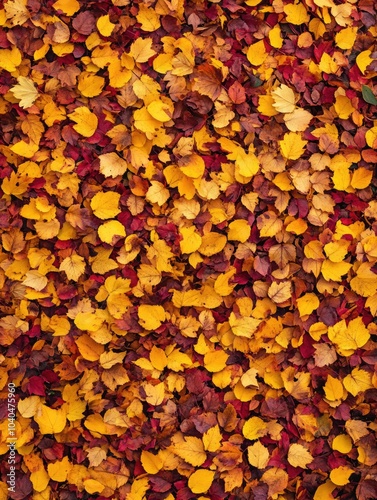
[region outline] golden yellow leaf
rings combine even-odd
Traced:
[[[161,470],[163,466],[163,462],[161,458],[157,455],[145,450],[143,450],[140,457],[141,463],[145,471],[149,474],[156,474]]]
[[[154,345],[151,350],[150,355],[150,359],[151,363],[155,369],[162,371],[167,365],[167,358],[165,353],[164,350]]]
[[[273,282],[268,289],[268,296],[274,303],[279,304],[291,299],[292,295],[292,291],[291,282],[285,281],[279,282],[281,283]]]
[[[188,486],[192,492],[196,494],[201,493],[206,493],[211,486],[216,472],[205,469],[198,469],[192,473],[188,480]]]
[[[101,464],[104,459],[105,461],[105,459],[107,455],[106,450],[100,447],[92,447],[94,448],[90,448],[87,452],[87,457],[89,461],[89,467],[96,467]]]
[[[357,55],[356,59],[356,63],[362,74],[365,74],[365,72],[368,66],[372,63],[374,59],[372,58],[371,57],[372,51],[370,50],[364,50]]]
[[[287,461],[288,459],[289,464],[295,467],[307,468],[307,465],[313,461],[313,457],[309,451],[302,445],[297,443],[295,443],[290,445],[288,452]]]
[[[293,113],[296,107],[296,97],[292,89],[285,84],[281,84],[281,85],[272,91],[271,94],[274,101],[272,105],[278,112],[283,113]]]
[[[46,286],[48,282],[48,281],[47,277],[43,275],[39,272],[35,270],[31,270],[26,273],[26,277],[25,278],[22,282],[23,282],[24,286],[27,286],[37,291],[39,291],[43,290]]]
[[[80,5],[78,1],[76,0],[57,0],[57,1],[53,3],[52,7],[56,10],[60,10],[65,14],[68,16],[72,16],[74,14],[80,9]]]
[[[286,21],[295,25],[300,25],[308,22],[310,18],[308,13],[304,4],[299,3],[297,4],[288,4],[284,6],[284,11],[286,15]]]
[[[22,400],[20,399],[18,402],[18,410],[22,417],[27,418],[33,417],[36,413],[40,404],[40,397],[35,395],[34,396],[30,396]]]
[[[0,49],[0,68],[1,68],[10,73],[12,73],[17,70],[17,67],[21,64],[22,60],[22,54],[20,50],[13,45],[11,49]]]
[[[347,375],[343,380],[343,384],[347,391],[351,393],[353,396],[357,396],[360,393],[373,388],[372,379],[372,373],[366,371],[357,367],[352,370],[351,374]]]
[[[100,356],[104,351],[104,346],[98,343],[87,334],[83,334],[76,340],[76,344],[81,355],[85,359],[89,361],[95,361],[99,360]]]
[[[148,383],[143,386],[146,394],[146,401],[150,404],[154,406],[156,406],[160,405],[163,401],[165,397],[165,392],[164,383],[162,382],[155,385]]]
[[[360,167],[352,173],[351,184],[352,187],[356,189],[363,189],[367,188],[370,184],[372,180],[373,176],[373,171],[369,170],[364,167]]]
[[[102,220],[109,219],[113,218],[120,213],[119,205],[120,195],[119,193],[109,191],[107,192],[99,192],[95,194],[90,203],[92,209],[95,216]]]
[[[371,270],[375,263],[365,262],[358,267],[356,272],[357,276],[350,280],[351,289],[359,295],[363,297],[370,297],[377,293],[377,275]]]
[[[72,466],[69,461],[68,457],[64,457],[62,460],[58,460],[53,463],[49,463],[47,467],[48,474],[53,481],[62,482],[66,482],[68,473]]]
[[[105,84],[105,79],[100,76],[94,75],[88,72],[82,72],[79,76],[78,81],[78,85],[77,87],[81,94],[86,97],[94,97],[100,95],[102,91]]]
[[[337,401],[342,399],[343,397],[344,389],[343,385],[341,381],[335,378],[328,374],[326,382],[324,386],[325,397],[330,401]]]
[[[163,206],[165,202],[169,199],[170,193],[168,190],[161,182],[152,180],[151,185],[148,189],[146,196],[147,201],[152,202],[150,203],[155,203],[160,206]]]
[[[84,137],[91,137],[95,132],[98,126],[98,119],[96,115],[92,112],[85,106],[78,106],[72,113],[68,114],[69,118],[77,124],[73,126],[74,130]]]
[[[212,427],[206,431],[203,435],[203,441],[205,451],[214,452],[218,451],[221,445],[222,435],[220,431],[220,429],[218,425],[214,425],[216,426]]]
[[[245,438],[251,440],[255,440],[267,434],[267,423],[262,420],[261,418],[257,417],[252,417],[246,421],[242,429],[242,433]]]
[[[262,320],[249,317],[237,317],[234,312],[231,312],[229,318],[229,324],[231,328],[232,332],[235,336],[240,337],[251,338],[256,331]]]
[[[202,440],[196,437],[186,436],[183,442],[179,442],[174,448],[174,453],[188,463],[194,467],[199,467],[206,461],[207,457],[203,444]]]
[[[263,64],[263,63],[266,59],[268,54],[267,55],[265,44],[263,40],[261,40],[251,45],[250,45],[247,51],[247,58],[250,63],[254,66],[259,66]]]
[[[105,489],[105,485],[104,485],[99,481],[94,479],[88,478],[89,479],[84,479],[83,484],[86,492],[90,494],[101,493]]]
[[[101,241],[109,244],[113,244],[113,240],[116,240],[120,238],[124,238],[126,235],[125,227],[117,220],[111,220],[106,222],[99,226],[98,231],[98,235]]]
[[[113,24],[110,20],[110,17],[108,14],[101,16],[96,21],[97,28],[101,35],[105,37],[109,37],[112,33],[116,25],[117,24]]]
[[[301,134],[293,132],[289,132],[284,135],[283,140],[279,141],[280,150],[283,156],[284,157],[289,160],[296,160],[300,158],[303,154],[305,150],[305,147],[308,141],[302,139]]]
[[[352,266],[352,264],[345,262],[333,262],[327,258],[322,264],[321,272],[325,280],[330,281],[335,281],[339,282],[342,281],[344,275],[348,273]]]
[[[183,253],[192,253],[198,250],[202,244],[202,237],[199,235],[195,226],[191,226],[189,227],[183,227],[179,229],[179,233],[181,234],[183,238],[180,242],[180,248]]]
[[[352,355],[355,350],[364,346],[368,342],[370,335],[368,330],[364,324],[361,317],[353,319],[349,323],[347,327],[345,320],[343,320],[328,328],[328,337],[336,346],[339,353],[346,356]]]
[[[344,454],[348,454],[352,449],[352,441],[349,435],[345,434],[339,434],[333,440],[331,445],[332,449],[340,452]]]
[[[39,95],[38,91],[35,86],[33,81],[29,78],[22,76],[17,77],[18,84],[13,86],[10,90],[13,94],[15,98],[20,100],[19,106],[23,108],[27,108],[31,107],[38,97]]]
[[[312,293],[306,293],[305,295],[297,299],[297,306],[299,311],[300,317],[302,317],[310,314],[319,307],[320,303],[318,298],[316,294]]]
[[[169,121],[173,118],[171,117],[172,111],[169,105],[160,100],[153,100],[147,107],[148,113],[156,120],[163,123]]]
[[[257,217],[257,226],[260,232],[261,237],[266,237],[275,236],[280,232],[283,227],[283,220],[279,219],[276,213],[272,211],[268,211]]]
[[[221,274],[217,277],[214,285],[214,289],[216,293],[223,297],[227,296],[231,294],[235,286],[236,285],[231,285],[229,284],[229,280],[236,274],[236,270],[234,267],[225,273]]]
[[[41,434],[53,434],[62,432],[66,425],[66,412],[64,408],[56,409],[52,409],[47,406],[41,403],[34,417],[35,422],[38,424]]]
[[[330,475],[330,479],[335,485],[339,486],[343,486],[349,483],[349,479],[350,477],[354,472],[355,471],[347,466],[340,466],[336,468],[331,470]]]
[[[129,54],[134,58],[135,62],[139,63],[143,63],[147,62],[150,58],[156,54],[156,51],[152,47],[152,38],[139,38],[131,44],[131,48]]]
[[[202,243],[198,250],[202,255],[209,256],[215,255],[223,250],[227,242],[227,240],[225,236],[221,234],[214,232],[209,232],[202,237]]]
[[[141,28],[143,31],[150,32],[156,31],[161,25],[160,20],[160,15],[154,9],[149,6],[143,4],[139,4],[139,11],[136,17],[137,21],[141,24]]]
[[[258,440],[257,442],[247,448],[248,456],[248,460],[250,465],[259,469],[263,469],[266,468],[270,458],[270,456],[267,448]]]
[[[212,373],[219,372],[225,368],[229,356],[226,352],[222,350],[218,350],[207,352],[204,357],[204,365],[207,370]]]
[[[324,247],[324,250],[329,260],[333,262],[339,263],[343,261],[347,253],[350,242],[344,239],[340,239],[339,241],[327,243]]]
[[[293,233],[297,235],[303,234],[307,231],[308,227],[307,222],[300,218],[295,220],[294,220],[287,225],[286,228],[287,231]]]
[[[139,324],[148,330],[154,330],[160,327],[162,323],[166,319],[166,315],[165,311],[163,307],[159,305],[146,305],[144,304],[139,306],[138,310]]]
[[[238,241],[242,243],[247,241],[251,233],[251,228],[247,220],[242,219],[238,219],[233,221],[229,224],[228,235],[228,240],[233,241]]]
[[[77,282],[80,277],[84,274],[86,265],[85,260],[82,256],[73,253],[71,256],[67,257],[62,261],[60,265],[59,270],[65,272],[69,280],[72,280]]]
[[[334,484],[329,480],[319,486],[316,490],[313,500],[333,500],[334,498],[332,494],[332,492],[336,489],[336,485]]]
[[[100,164],[100,172],[106,177],[110,177],[114,178],[125,173],[128,167],[126,161],[119,156],[114,151],[110,153],[106,153],[99,156]]]
[[[101,354],[99,360],[100,364],[103,368],[107,370],[109,369],[115,365],[122,362],[126,354],[127,353],[121,352],[118,353],[111,350],[109,352],[105,352]]]

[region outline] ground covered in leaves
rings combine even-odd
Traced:
[[[365,500],[377,498],[376,400],[377,324],[377,183],[374,166],[377,161],[376,6],[374,0],[274,0],[105,0],[101,2],[70,0],[8,0],[0,8],[0,231],[1,235],[0,276],[1,471],[0,498],[23,499],[228,500]],[[16,384],[16,491],[8,490],[7,380]]]

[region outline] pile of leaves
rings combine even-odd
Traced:
[[[0,285],[1,455],[0,498],[23,499],[228,500],[365,500],[377,498],[376,440],[377,362],[377,181],[373,165],[377,162],[376,7],[374,0],[273,0],[104,0],[100,2],[71,0],[10,0],[1,2],[0,17]],[[17,402],[16,492],[7,490],[7,381],[15,382]]]

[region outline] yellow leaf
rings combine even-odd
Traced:
[[[301,108],[297,108],[293,112],[285,114],[283,118],[286,125],[288,129],[292,132],[300,132],[304,131],[308,128],[309,124],[313,117],[313,115],[308,111]]]
[[[229,355],[225,351],[221,350],[214,350],[216,351],[211,351],[205,354],[204,359],[204,365],[207,370],[212,373],[219,372],[225,368]]]
[[[162,101],[160,100],[153,100],[147,107],[147,109],[150,115],[155,119],[162,123],[167,122],[171,120],[171,111],[169,106]]]
[[[271,117],[276,115],[280,113],[273,107],[274,101],[272,95],[260,95],[259,98],[258,104],[258,108],[257,108],[260,113],[268,117]]]
[[[227,240],[225,236],[221,234],[214,232],[209,232],[202,237],[202,243],[198,250],[201,254],[207,256],[211,256],[221,252],[224,248],[227,242]]]
[[[62,261],[60,265],[59,270],[65,272],[69,280],[72,280],[77,282],[80,277],[84,274],[86,265],[84,258],[80,256],[75,253],[74,252],[71,256],[67,257]]]
[[[13,94],[15,98],[20,100],[19,106],[23,108],[27,108],[31,107],[39,95],[38,91],[35,86],[33,81],[29,78],[21,76],[17,77],[18,85],[15,85],[9,89]]]
[[[125,173],[128,167],[126,161],[118,156],[116,152],[109,152],[111,153],[106,153],[99,156],[100,166],[100,172],[106,177],[110,177],[114,178]]]
[[[297,235],[303,234],[307,231],[308,227],[307,222],[302,219],[299,218],[291,222],[286,226],[286,230]]]
[[[214,289],[216,293],[223,297],[230,295],[233,291],[235,285],[231,285],[229,284],[229,280],[236,274],[236,270],[237,269],[233,268],[231,269],[225,273],[221,274],[217,277],[214,285]]]
[[[233,241],[238,241],[242,243],[247,241],[251,233],[251,228],[247,220],[242,219],[238,219],[233,221],[229,224],[228,236],[228,240]]]
[[[12,49],[0,49],[0,68],[11,73],[15,72],[20,65],[22,61],[22,54],[17,47],[13,46]]]
[[[32,158],[38,150],[39,149],[39,145],[34,143],[28,143],[23,140],[22,140],[12,145],[10,148],[11,151],[16,154],[20,156],[22,156],[26,158]]]
[[[296,160],[300,158],[303,154],[305,150],[305,147],[308,141],[302,139],[300,134],[293,132],[289,132],[284,135],[284,139],[279,142],[280,149],[283,156],[284,157],[289,160]]]
[[[206,453],[205,453],[202,440],[196,437],[189,436],[184,438],[184,441],[179,443],[174,449],[174,453],[184,460],[186,462],[194,467],[199,467],[206,461],[207,457]]]
[[[332,483],[338,486],[343,486],[349,483],[349,479],[352,474],[355,471],[347,466],[340,466],[330,471],[330,479]]]
[[[279,304],[291,299],[292,293],[291,282],[285,281],[279,283],[273,282],[270,286],[268,290],[268,296],[274,303]]]
[[[160,348],[154,345],[151,350],[150,355],[150,360],[153,366],[156,370],[162,371],[167,365],[167,358],[165,352]]]
[[[96,248],[97,255],[90,259],[92,271],[94,273],[103,275],[110,271],[118,268],[118,264],[114,260],[110,258],[110,256],[113,250],[112,248],[108,249],[102,248]]]
[[[336,489],[336,485],[334,484],[329,480],[322,484],[316,489],[313,500],[334,500],[334,495],[333,497],[332,492]]]
[[[99,344],[88,335],[87,334],[83,334],[76,340],[76,344],[81,355],[85,359],[89,361],[95,361],[99,360],[100,356],[104,351],[104,345]]]
[[[335,378],[328,374],[326,382],[324,386],[324,390],[326,399],[333,402],[334,401],[341,400],[343,397],[344,390],[343,385],[340,380],[339,380]]]
[[[319,65],[319,69],[323,72],[327,74],[334,74],[338,71],[339,67],[335,59],[328,54],[328,53],[324,52],[321,57],[321,59]]]
[[[191,359],[187,354],[183,353],[177,349],[175,349],[168,355],[167,360],[167,368],[175,372],[182,371],[187,367],[191,367],[192,363]]]
[[[213,427],[212,427],[206,431],[203,435],[203,441],[205,451],[214,452],[218,451],[221,445],[222,436],[220,430],[219,426],[217,424]]]
[[[262,320],[249,317],[237,317],[234,312],[231,312],[229,318],[229,324],[231,328],[233,334],[238,337],[242,337],[251,338],[256,331]]]
[[[47,467],[48,474],[53,481],[62,482],[66,482],[68,473],[72,466],[69,461],[68,457],[64,457],[62,460],[58,460],[53,463],[49,463]]]
[[[320,303],[318,297],[313,293],[308,293],[303,296],[297,299],[297,306],[299,311],[300,317],[302,317],[310,314],[319,307]]]
[[[347,253],[350,242],[341,238],[339,241],[327,243],[324,247],[324,250],[328,259],[332,262],[339,263],[343,261]]]
[[[26,273],[26,277],[22,282],[24,285],[29,287],[37,291],[42,291],[46,286],[48,282],[48,281],[47,277],[35,270],[31,270]]]
[[[357,276],[350,280],[351,289],[359,295],[363,297],[370,297],[377,293],[377,276],[372,270],[374,263],[372,262],[363,262],[358,268],[356,272]]]
[[[173,57],[172,54],[168,54],[160,53],[153,61],[153,69],[157,72],[161,74],[165,74],[169,71],[173,69],[172,60]]]
[[[139,38],[134,42],[132,43],[129,55],[132,56],[137,63],[143,63],[147,62],[150,58],[156,54],[156,51],[152,47],[152,38]]]
[[[139,306],[138,310],[139,324],[144,328],[148,330],[153,330],[158,329],[166,318],[166,314],[164,308],[159,305],[143,305],[145,304]]]
[[[203,176],[205,169],[205,164],[203,158],[196,154],[192,154],[185,157],[181,160],[179,164],[180,166],[180,170],[186,175],[191,178],[197,179]]]
[[[80,9],[80,5],[78,1],[76,0],[58,0],[51,6],[56,10],[60,10],[65,14],[68,16],[72,16],[74,14]]]
[[[109,352],[105,352],[101,354],[99,360],[100,364],[103,368],[107,370],[109,369],[115,365],[122,362],[126,354],[127,353],[121,352],[117,353],[111,350]]]
[[[101,240],[102,241],[109,244],[113,244],[114,239],[124,238],[126,236],[126,232],[124,227],[119,221],[115,220],[106,221],[106,222],[99,226],[98,231],[98,235]]]
[[[73,126],[74,130],[84,137],[91,137],[95,132],[98,126],[98,120],[97,116],[93,113],[85,106],[80,106],[67,116],[77,124]]]
[[[265,41],[261,40],[251,45],[250,45],[247,51],[247,58],[250,63],[254,66],[261,66],[266,59],[268,54],[267,54],[264,42]]]
[[[97,312],[80,312],[75,316],[74,321],[76,327],[83,331],[95,331],[99,329],[103,324],[104,320]]]
[[[105,485],[104,485],[100,482],[97,480],[89,478],[90,479],[84,479],[83,484],[86,492],[90,494],[101,493],[105,489]]]
[[[152,180],[151,185],[148,190],[146,194],[146,198],[148,202],[155,203],[160,206],[164,205],[164,204],[170,197],[170,192],[161,182]]]
[[[368,146],[374,149],[377,149],[377,127],[375,126],[367,130],[367,131],[365,135],[366,141]]]
[[[362,74],[365,74],[365,72],[368,66],[372,63],[374,59],[372,58],[371,57],[372,51],[370,50],[366,50],[359,53],[356,58],[356,63]]]
[[[48,484],[50,479],[44,467],[41,467],[39,470],[30,474],[30,480],[33,485],[33,489],[37,492],[43,492],[46,488]]]
[[[18,410],[22,417],[27,418],[33,417],[36,413],[40,404],[40,397],[35,395],[26,398],[23,400],[20,399],[18,403]]]
[[[208,491],[212,484],[216,472],[205,469],[199,469],[192,473],[188,480],[188,486],[194,494],[205,493]]]
[[[369,170],[364,167],[360,167],[352,173],[351,186],[356,189],[363,189],[367,188],[370,184],[372,180],[373,175],[373,171]]]
[[[121,211],[119,207],[120,194],[115,192],[109,191],[107,192],[99,192],[95,194],[90,203],[92,209],[95,216],[103,220],[112,218],[119,214]]]
[[[279,24],[277,24],[269,31],[268,35],[271,46],[278,49],[282,47],[284,41],[281,33],[281,29]]]
[[[357,27],[352,27],[350,26],[336,33],[335,38],[335,42],[337,46],[343,50],[352,49],[356,40],[357,34]]]
[[[198,233],[196,228],[194,225],[187,228],[183,227],[179,229],[179,233],[181,234],[183,238],[180,242],[180,248],[182,253],[192,253],[198,250],[202,243],[202,237]]]
[[[296,97],[292,89],[285,84],[281,84],[281,85],[272,91],[271,94],[274,101],[272,105],[278,112],[283,113],[293,113],[296,107]]]
[[[105,84],[105,78],[86,72],[81,72],[78,79],[78,84],[77,88],[83,96],[91,98],[100,95],[102,91]]]
[[[337,351],[341,354],[347,356],[352,355],[355,350],[364,346],[368,342],[370,335],[368,330],[364,324],[361,317],[353,319],[349,323],[347,327],[344,319],[333,326],[329,326],[328,331],[328,337],[337,347]]]
[[[300,467],[306,469],[308,464],[309,464],[313,461],[313,457],[309,451],[305,447],[297,443],[295,443],[290,445],[288,452],[288,455],[287,459],[290,465],[294,467]]]
[[[163,401],[165,396],[165,391],[164,384],[162,381],[161,383],[154,385],[150,383],[148,383],[143,386],[146,394],[146,401],[150,404],[154,406],[156,406],[160,405]]]
[[[156,31],[161,25],[160,20],[160,15],[154,9],[143,4],[139,4],[139,11],[136,17],[137,21],[141,24],[141,28],[143,31],[150,32]]]
[[[356,367],[352,370],[351,374],[347,375],[343,380],[343,384],[347,391],[351,393],[353,396],[357,396],[360,393],[362,393],[367,390],[373,388],[372,379],[372,374],[362,369]]]
[[[261,418],[257,417],[252,417],[246,421],[242,429],[242,433],[245,438],[251,440],[255,440],[267,434],[267,424]]]
[[[257,442],[247,448],[248,454],[248,460],[250,465],[259,469],[263,469],[266,468],[270,458],[270,456],[267,448],[258,440]]]
[[[301,3],[296,4],[289,4],[285,5],[283,9],[286,15],[286,21],[295,25],[299,25],[304,24],[309,22],[310,18],[307,12],[305,5]]]
[[[245,388],[250,386],[259,387],[259,384],[256,377],[258,373],[258,372],[255,368],[251,368],[244,373],[241,378],[241,382],[242,384]]]
[[[106,450],[100,447],[92,447],[94,448],[90,448],[87,452],[87,457],[89,461],[89,467],[96,467],[101,464],[104,459],[105,459],[107,455]]]
[[[327,259],[322,264],[321,272],[325,280],[330,281],[335,281],[339,282],[342,281],[342,276],[348,273],[352,266],[353,265],[346,262],[333,262]]]
[[[149,482],[148,478],[144,477],[143,478],[137,479],[133,481],[132,480],[131,488],[131,492],[127,494],[127,500],[145,500],[145,494],[149,488]]]
[[[163,462],[161,458],[157,455],[155,455],[149,451],[143,450],[140,457],[141,463],[145,471],[149,474],[156,474],[161,470],[163,466]]]
[[[112,33],[116,25],[111,22],[108,14],[102,16],[98,18],[96,25],[97,25],[97,28],[101,35],[105,37],[109,37]]]
[[[38,409],[36,414],[34,418],[35,422],[38,424],[41,434],[52,434],[59,433],[63,431],[66,425],[66,412],[63,408],[57,409],[52,409],[45,405],[41,404]]]
[[[345,434],[340,434],[335,437],[331,445],[332,449],[340,452],[344,454],[348,454],[352,449],[352,441],[349,435]]]

